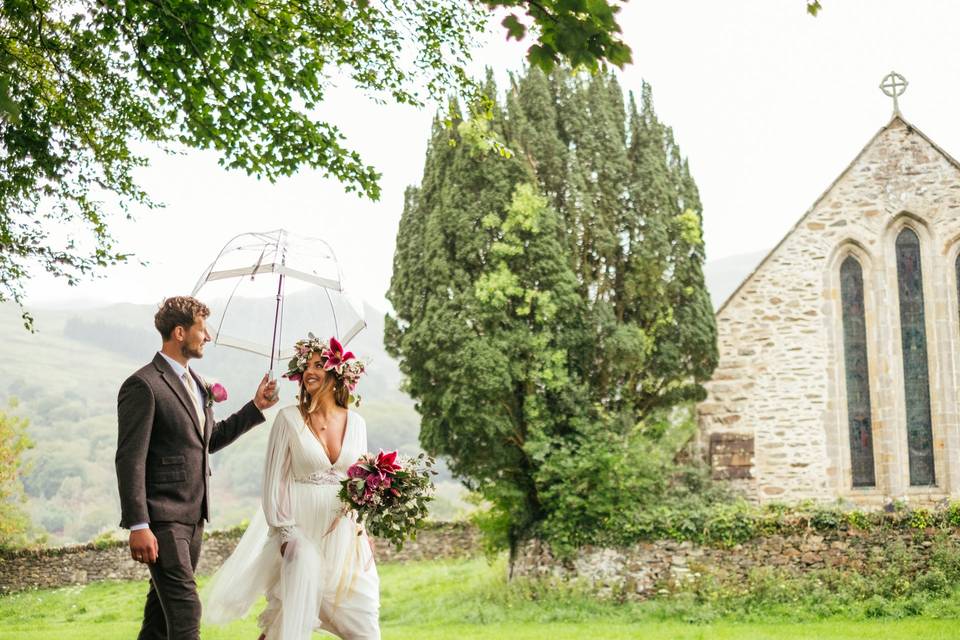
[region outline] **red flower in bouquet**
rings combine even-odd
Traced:
[[[347,472],[348,479],[365,479],[369,476],[370,472],[362,462],[357,462],[350,466]]]
[[[396,463],[397,451],[385,453],[381,450],[378,455],[374,463],[374,467],[382,478],[393,475],[398,471],[402,470],[402,466]]]
[[[395,489],[391,489],[392,479],[388,476],[383,476],[376,473],[372,473],[367,477],[365,485],[365,492],[364,496],[365,500],[371,500],[375,495],[380,494],[381,498],[385,491],[389,490],[395,495],[399,495]]]

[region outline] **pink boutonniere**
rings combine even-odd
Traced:
[[[228,393],[225,387],[221,383],[217,382],[218,383],[209,384],[205,383],[206,399],[206,407],[211,407],[215,402],[218,403],[225,401],[228,397]]]

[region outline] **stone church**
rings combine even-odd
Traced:
[[[960,164],[895,110],[895,115],[716,312],[720,363],[707,387],[709,397],[699,405],[700,442],[716,477],[730,479],[757,502],[840,499],[870,508],[895,500],[928,504],[960,493]]]

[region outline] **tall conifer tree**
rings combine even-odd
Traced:
[[[387,319],[386,347],[399,359],[422,417],[421,443],[427,450],[446,457],[454,474],[485,495],[504,518],[511,542],[540,531],[577,543],[588,540],[612,514],[629,506],[615,501],[603,507],[557,488],[566,479],[603,491],[593,481],[626,461],[622,443],[656,411],[698,397],[716,362],[714,315],[703,283],[700,205],[695,185],[670,131],[656,119],[648,85],[643,86],[639,110],[632,99],[626,110],[621,89],[613,75],[590,76],[534,70],[515,79],[491,122],[462,121],[454,104],[451,108],[452,127],[435,123],[420,188],[409,188],[398,234],[390,298],[396,314]],[[514,153],[506,159],[487,146],[492,134]],[[559,534],[563,522],[576,522],[576,534]]]

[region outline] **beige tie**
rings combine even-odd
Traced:
[[[186,372],[180,377],[191,399],[195,409],[198,420],[202,427],[204,422],[204,413],[194,390],[194,386],[189,378],[189,373]]]

